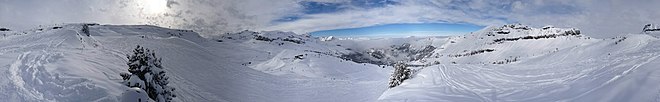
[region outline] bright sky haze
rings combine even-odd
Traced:
[[[67,23],[91,22],[103,24],[147,24],[180,29],[191,29],[205,36],[217,35],[245,30],[271,30],[292,31],[298,33],[319,33],[328,34],[333,31],[339,31],[382,28],[388,28],[387,25],[396,26],[384,31],[392,32],[371,31],[379,34],[388,34],[400,32],[437,32],[433,34],[451,34],[438,32],[464,32],[463,30],[451,29],[446,25],[481,27],[493,25],[498,26],[504,24],[519,23],[537,27],[548,25],[553,25],[557,27],[575,27],[580,29],[587,35],[598,37],[611,37],[629,33],[639,33],[644,25],[650,23],[660,23],[660,13],[657,9],[660,4],[660,0],[0,0],[0,27],[15,29],[29,29],[43,25],[49,25]],[[423,27],[419,31],[411,30],[411,27]],[[355,34],[368,33],[369,31],[361,31]],[[430,30],[426,28],[437,28],[441,30]],[[406,33],[413,35],[421,33]]]

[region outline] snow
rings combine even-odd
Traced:
[[[545,39],[511,42],[507,42],[500,45],[491,45],[480,43],[472,43],[480,40],[462,40],[473,38],[469,34],[467,38],[454,38],[459,42],[455,48],[447,47],[446,51],[459,48],[472,47],[467,49],[495,48],[495,52],[475,55],[479,57],[453,59],[460,64],[442,64],[422,68],[415,78],[405,82],[401,85],[385,92],[379,99],[383,101],[502,101],[658,101],[658,83],[654,82],[658,80],[655,76],[649,73],[655,72],[658,60],[660,44],[657,44],[658,39],[642,34],[630,34],[625,36],[627,39],[617,44],[613,44],[620,38],[606,39],[594,39],[582,37],[575,38],[567,37],[560,37],[553,39]],[[521,61],[503,65],[483,64],[473,64],[484,60],[500,58],[504,56],[521,56]],[[538,33],[534,28],[530,34],[543,34],[544,30]],[[520,36],[515,33],[504,36]],[[462,45],[468,42],[475,45]],[[520,31],[526,35],[526,31]]]
[[[145,86],[147,85],[143,82],[145,81],[140,80],[138,76],[133,75],[131,76],[130,76],[126,83],[127,83],[128,86],[143,88],[147,87]],[[146,75],[145,77],[147,77]]]
[[[628,34],[613,38],[603,39],[590,38],[584,35],[571,35],[534,39],[522,39],[495,43],[495,39],[533,37],[564,34],[568,31],[579,31],[572,28],[557,28],[549,26],[544,29],[530,28],[524,25],[490,26],[482,30],[461,36],[439,37],[373,38],[347,38],[331,37],[317,38],[304,34],[276,31],[265,31],[261,32],[245,31],[209,38],[205,38],[190,30],[177,30],[145,25],[89,25],[90,36],[82,33],[82,24],[68,24],[59,26],[63,28],[46,27],[23,31],[4,31],[0,40],[0,65],[4,65],[0,70],[0,100],[11,101],[95,101],[112,102],[121,101],[127,96],[136,96],[137,91],[122,84],[120,73],[127,73],[126,56],[138,45],[154,50],[157,56],[162,58],[162,64],[169,77],[170,86],[176,88],[174,101],[199,102],[213,101],[228,102],[242,101],[259,102],[268,101],[323,102],[420,101],[635,101],[660,101],[660,74],[657,68],[660,64],[660,41],[651,34]],[[414,71],[412,78],[393,88],[388,88],[388,79],[394,68],[387,66],[355,62],[338,57],[349,53],[390,50],[392,45],[400,46],[405,43],[410,44],[410,50],[418,50],[430,45],[437,48],[430,51],[432,55],[421,59],[407,62]],[[406,59],[404,52],[386,51],[391,60]],[[495,50],[458,57],[450,57],[450,55],[464,54],[485,49]],[[271,41],[255,40],[256,36],[268,37]],[[492,64],[513,59],[517,60],[499,64]],[[510,32],[506,34],[498,34],[499,30]]]
[[[146,91],[143,90],[139,88],[130,88],[128,89],[122,93],[121,98],[120,97],[121,102],[145,102],[154,101],[150,99]]]

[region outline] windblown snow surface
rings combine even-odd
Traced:
[[[126,55],[138,45],[154,50],[162,61],[172,86],[176,88],[174,101],[201,102],[213,101],[244,102],[271,102],[275,101],[292,102],[318,102],[423,101],[458,101],[462,102],[481,101],[578,101],[582,102],[601,101],[631,102],[660,101],[660,58],[660,43],[654,34],[627,34],[616,38],[598,39],[589,37],[572,28],[531,28],[521,25],[495,26],[487,27],[482,30],[461,36],[435,37],[381,38],[376,39],[362,38],[324,38],[287,32],[273,31],[256,32],[246,31],[205,38],[190,30],[181,30],[142,25],[90,25],[88,35],[82,31],[82,24],[70,24],[59,27],[51,27],[22,31],[1,31],[0,51],[0,101],[62,101],[66,102],[119,101],[121,94],[129,88],[121,84],[120,72],[127,72]],[[387,64],[392,61],[406,61],[414,71],[412,79],[405,80],[400,86],[388,88],[389,75],[394,69]]]

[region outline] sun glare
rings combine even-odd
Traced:
[[[149,14],[160,14],[165,12],[167,8],[166,5],[167,5],[167,1],[165,0],[141,0],[141,3],[143,11]]]

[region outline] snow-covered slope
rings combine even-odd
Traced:
[[[660,64],[660,44],[657,38],[644,34],[631,34],[610,39],[594,39],[584,36],[560,36],[548,38],[530,39],[524,40],[522,39],[499,43],[492,43],[492,39],[515,38],[553,34],[561,34],[571,30],[554,28],[542,29],[516,29],[504,27],[504,30],[510,30],[508,34],[481,36],[485,34],[492,34],[498,32],[500,28],[489,27],[481,31],[461,37],[454,37],[449,40],[456,42],[444,45],[440,53],[455,53],[463,50],[494,49],[494,51],[475,54],[467,57],[463,56],[450,58],[440,57],[439,62],[451,61],[457,64],[440,64],[417,68],[420,70],[413,79],[406,81],[400,86],[391,89],[385,92],[379,99],[385,101],[529,101],[612,101],[616,102],[627,101],[659,101],[660,87],[660,73],[657,69]],[[512,55],[516,60],[503,63],[482,63],[507,58]],[[431,61],[437,58],[430,58]]]
[[[660,42],[651,34],[630,34],[609,39],[596,39],[580,34],[579,30],[571,28],[555,28],[551,26],[540,28],[532,28],[521,25],[491,26],[464,36],[439,37],[379,38],[375,39],[353,38],[318,38],[308,35],[277,31],[266,31],[260,32],[246,31],[225,34],[211,38],[203,38],[193,31],[172,29],[143,25],[119,25],[70,24],[23,31],[0,31],[3,36],[0,40],[0,76],[0,100],[12,101],[119,101],[123,92],[130,89],[121,84],[120,72],[127,72],[126,55],[138,45],[151,49],[160,57],[171,82],[169,85],[176,88],[174,101],[199,102],[213,101],[248,102],[294,101],[313,102],[319,101],[338,102],[405,101],[656,101],[660,100],[660,75],[656,67],[660,66]],[[392,70],[391,64],[396,61],[405,61],[414,69],[413,78],[405,81],[399,86],[388,89],[387,81]],[[83,31],[86,25],[89,32]]]
[[[252,35],[246,39],[226,39],[222,42],[206,39],[191,31],[168,29],[153,26],[131,25],[95,25],[89,26],[90,37],[82,32],[82,24],[70,24],[58,29],[48,29],[25,31],[25,33],[4,37],[0,42],[0,63],[4,66],[0,71],[4,73],[0,80],[1,88],[0,99],[14,101],[118,101],[122,93],[129,88],[120,84],[121,79],[119,72],[127,72],[126,59],[126,54],[138,45],[155,50],[156,54],[162,58],[165,69],[170,77],[171,86],[177,88],[175,101],[187,101],[191,102],[210,101],[375,101],[386,88],[387,71],[375,65],[360,64],[321,54],[314,53],[307,50],[326,51],[332,48],[316,45],[311,41],[307,41],[304,45],[282,40],[270,42],[254,40]],[[274,37],[283,32],[265,32]],[[295,59],[295,55],[304,55],[304,59]],[[306,38],[302,36],[290,37],[290,39]],[[17,32],[3,32],[13,34]]]

